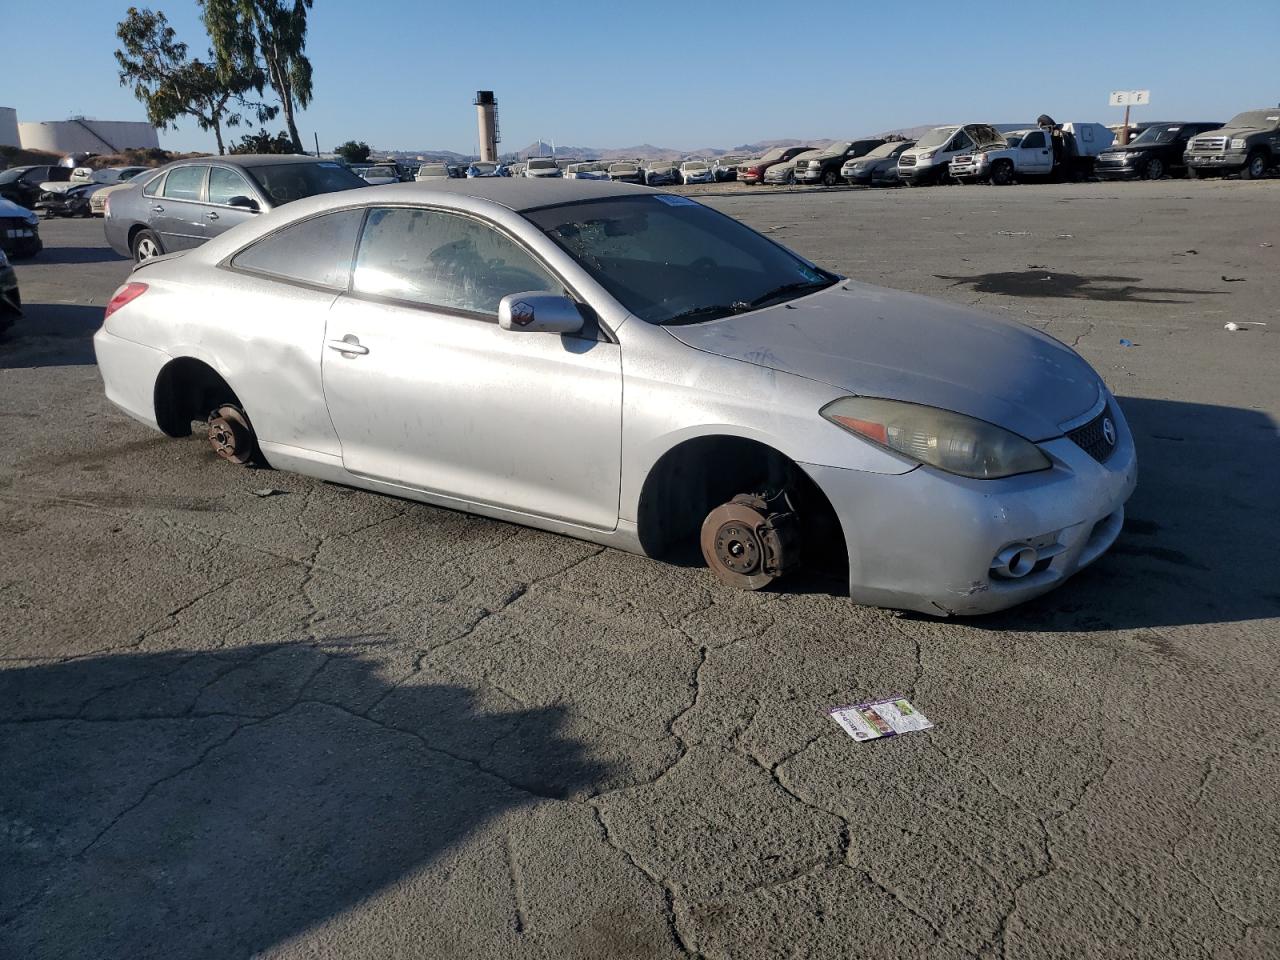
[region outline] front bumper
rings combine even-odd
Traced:
[[[984,161],[971,160],[963,162],[951,162],[948,166],[948,172],[952,178],[961,179],[973,178],[979,179],[989,175],[989,165]]]
[[[16,259],[34,255],[44,248],[39,235],[38,223],[32,224],[16,218],[7,218],[0,225],[0,247],[7,255]]]
[[[1124,506],[1136,484],[1136,456],[1131,432],[1112,401],[1117,429],[1116,449],[1105,463],[1099,463],[1066,436],[1038,445],[1054,461],[1051,470],[993,481],[963,479],[923,466],[901,475],[881,475],[802,463],[802,467],[825,493],[839,517],[848,548],[851,600],[868,605],[911,610],[936,616],[985,614],[1010,607],[1051,590],[1101,556],[1116,539],[1123,524]],[[993,559],[1002,548],[1014,543],[1036,544],[1043,560],[1022,579],[1001,579],[991,572]]]
[[[1217,154],[1185,154],[1184,159],[1187,166],[1196,169],[1214,169],[1223,170],[1240,169],[1246,166],[1247,154],[1243,152],[1225,152]]]
[[[931,164],[926,166],[903,167],[897,166],[898,180],[904,183],[917,184],[929,182],[936,178],[938,174],[938,165]]]

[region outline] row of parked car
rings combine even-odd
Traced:
[[[736,179],[746,183],[782,184],[805,183],[915,186],[951,182],[988,182],[999,185],[1034,179],[1133,179],[1183,175],[1193,178],[1234,173],[1245,179],[1256,179],[1280,167],[1280,111],[1280,107],[1246,111],[1226,122],[1190,121],[1147,125],[1129,144],[1116,144],[1113,132],[1102,124],[1082,122],[1058,123],[1042,115],[1034,127],[1003,130],[986,123],[949,124],[932,129],[915,141],[896,139],[868,139],[834,142],[818,149],[805,146],[779,148],[739,166]]]

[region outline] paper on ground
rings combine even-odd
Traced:
[[[861,741],[932,728],[933,724],[904,698],[891,698],[884,700],[850,706],[835,707],[828,713],[851,737]]]

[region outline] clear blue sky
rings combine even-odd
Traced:
[[[308,144],[315,130],[325,151],[352,137],[382,149],[433,148],[472,152],[476,139],[473,100],[476,89],[494,89],[499,101],[504,150],[520,149],[538,138],[566,145],[621,147],[644,143],[686,149],[780,138],[836,138],[922,124],[956,121],[1020,122],[1046,112],[1061,120],[1119,120],[1105,98],[1112,89],[1150,88],[1153,106],[1137,110],[1136,119],[1225,119],[1238,110],[1280,103],[1280,0],[1056,2],[973,3],[971,13],[957,12],[954,3],[914,0],[899,7],[851,0],[805,4],[748,0],[640,3],[485,0],[315,0],[307,48],[315,70],[314,99],[298,125]],[[129,4],[112,0],[60,0],[55,4],[0,0],[6,43],[0,105],[16,107],[21,120],[56,120],[75,114],[104,119],[145,119],[142,107],[117,81],[114,28]],[[208,45],[194,0],[160,0],[146,5],[164,12],[194,52]],[[184,119],[179,130],[162,133],[161,144],[174,149],[213,149],[213,138]]]

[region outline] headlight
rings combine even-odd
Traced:
[[[937,151],[929,151],[919,154],[918,155],[918,160],[931,160],[935,155]]]
[[[1237,150],[1243,150],[1246,146],[1246,140],[1243,138],[1234,138],[1230,140],[1230,149]]]
[[[844,397],[828,404],[819,411],[823,417],[850,432],[917,461],[957,475],[980,479],[994,479],[1046,469],[1052,465],[1048,457],[1031,442],[1013,433],[983,421],[945,410],[906,402],[860,397]]]
[[[987,154],[984,152],[980,152],[972,155],[974,161],[978,163],[982,163],[986,162],[987,158]]]

